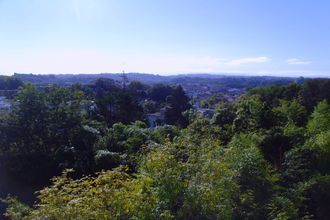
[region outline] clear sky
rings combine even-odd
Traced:
[[[267,75],[317,75],[330,76],[330,0],[155,0],[0,0],[0,74],[11,74],[15,72],[34,73],[88,73],[111,72],[143,72],[163,74],[190,73],[247,73]]]

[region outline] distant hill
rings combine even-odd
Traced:
[[[24,82],[27,82],[39,85],[57,84],[62,85],[69,85],[77,83],[84,84],[88,84],[94,81],[99,78],[108,78],[119,81],[122,80],[122,73],[111,73],[89,74],[46,74],[48,75],[40,74],[28,74],[16,73],[13,75],[20,79]],[[169,77],[151,74],[137,73],[129,73],[125,75],[128,77],[129,81],[138,80],[145,83],[150,84],[164,82],[169,81]]]
[[[281,85],[286,85],[294,82],[301,83],[305,82],[303,78],[264,76],[246,76],[218,74],[185,74],[165,76],[143,73],[127,73],[124,78],[129,82],[137,80],[145,84],[155,84],[159,83],[173,85],[181,85],[189,97],[198,97],[200,98],[212,96],[214,94],[221,93],[230,95],[235,97],[242,94],[247,90],[258,86]],[[73,84],[80,84],[84,85],[93,83],[100,78],[105,78],[112,79],[118,82],[123,81],[123,74],[119,73],[82,74],[51,74],[47,75],[25,74],[14,73],[14,77],[19,79],[26,83],[31,83],[41,87],[48,86],[54,84],[65,86],[69,86]]]
[[[231,76],[223,74],[184,74],[167,76],[163,76],[154,74],[140,73],[127,73],[126,75],[129,81],[137,80],[147,84],[163,83],[174,84],[196,83],[215,84],[221,84],[227,86],[239,88],[253,86],[251,87],[277,84],[286,84],[301,80],[301,78],[284,77],[262,76],[238,76],[240,75]],[[46,75],[36,74],[29,74],[15,73],[14,76],[20,79],[25,83],[29,82],[38,85],[47,85],[51,84],[66,85],[71,85],[76,83],[83,84],[88,84],[99,78],[109,78],[118,81],[122,80],[122,73],[111,73],[89,74],[50,74]]]

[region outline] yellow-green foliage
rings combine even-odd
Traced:
[[[201,218],[212,219],[216,218],[227,219],[232,218],[234,207],[234,201],[238,198],[236,193],[238,186],[235,180],[235,171],[230,169],[230,163],[223,158],[224,149],[214,141],[208,140],[209,147],[201,147],[192,145],[184,139],[178,139],[174,143],[170,142],[151,151],[141,160],[137,174],[129,175],[124,168],[118,168],[111,171],[106,171],[99,173],[94,177],[89,176],[78,179],[71,179],[67,170],[62,176],[53,178],[53,184],[39,192],[39,202],[34,208],[24,219],[175,219],[188,219]]]
[[[102,172],[95,177],[86,177],[76,180],[69,178],[66,171],[62,176],[53,179],[53,184],[39,192],[39,202],[31,213],[24,219],[121,219],[134,218],[139,219],[139,216],[147,216],[149,207],[153,204],[152,199],[148,195],[150,188],[151,181],[147,178],[133,178],[127,174],[123,168]]]
[[[195,145],[187,138],[178,138],[174,141],[154,148],[140,161],[137,174],[129,175],[123,167],[99,173],[94,177],[84,177],[80,179],[70,179],[67,171],[61,176],[53,179],[53,184],[39,192],[39,202],[25,219],[231,219],[237,206],[237,201],[241,201],[247,206],[256,207],[255,200],[258,195],[258,187],[262,184],[270,191],[272,186],[272,174],[255,145],[253,138],[245,136],[238,136],[226,149],[217,142],[210,139],[204,139],[200,145]],[[240,182],[246,183],[248,188],[240,188]]]

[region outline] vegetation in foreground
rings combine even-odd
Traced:
[[[38,192],[38,200],[31,208],[12,197],[7,198],[8,207],[6,215],[12,219],[327,219],[330,214],[330,122],[330,81],[324,79],[307,80],[303,85],[291,84],[287,86],[262,87],[253,89],[233,103],[218,103],[216,112],[212,119],[207,119],[190,108],[188,100],[181,89],[162,86],[147,88],[138,83],[117,87],[107,81],[100,81],[93,87],[52,88],[42,92],[31,85],[24,85],[17,97],[13,112],[1,114],[1,145],[0,162],[17,180],[29,184],[48,185]],[[166,108],[164,124],[153,129],[147,128],[143,115],[153,109]],[[80,109],[87,100],[96,102],[96,111]],[[53,176],[52,181],[49,185],[47,179]],[[140,101],[150,99],[148,104]]]

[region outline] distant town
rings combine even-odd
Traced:
[[[258,76],[235,76],[211,74],[189,74],[166,76],[152,74],[138,73],[112,73],[90,74],[51,74],[53,75],[15,73],[12,77],[24,83],[30,83],[42,89],[50,87],[54,85],[65,86],[69,87],[75,84],[87,85],[91,85],[98,79],[111,79],[118,84],[127,83],[138,81],[147,85],[152,85],[161,84],[173,86],[181,86],[190,100],[192,107],[198,112],[209,118],[213,116],[217,103],[222,102],[233,102],[248,90],[258,86],[281,85],[285,85],[296,82],[301,84],[304,80],[303,76],[298,78],[288,77]],[[9,111],[11,107],[11,100],[14,95],[18,93],[18,88],[2,88],[0,92],[0,111]],[[152,112],[145,115],[146,119],[151,127],[156,126],[156,121],[160,121],[164,119],[164,109],[161,109],[157,112]]]

